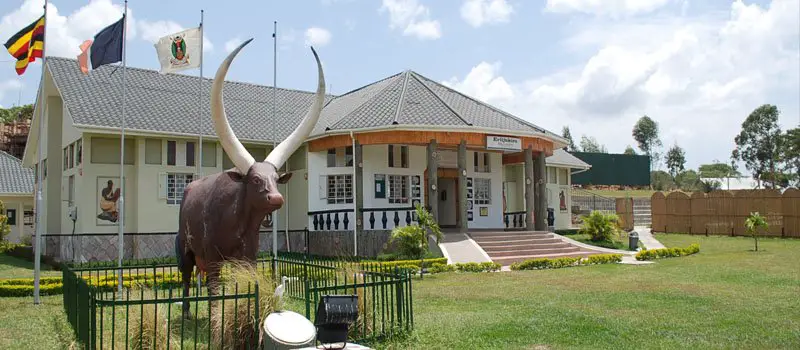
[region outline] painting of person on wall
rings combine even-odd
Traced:
[[[564,190],[562,189],[559,194],[560,207],[560,211],[565,212],[563,211],[567,211],[567,207],[566,203]]]
[[[99,201],[99,206],[101,210],[101,213],[97,215],[97,218],[102,220],[109,221],[113,223],[117,221],[119,214],[117,210],[117,202],[120,196],[120,188],[114,189],[113,181],[109,179],[106,183],[106,187],[101,190]]]

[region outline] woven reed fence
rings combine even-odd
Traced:
[[[751,190],[715,191],[708,193],[697,192],[689,194],[681,192],[672,192],[665,196],[663,192],[656,192],[651,198],[652,230],[656,232],[742,236],[747,235],[744,223],[747,216],[752,212],[758,212],[767,219],[770,228],[761,234],[766,236],[789,237],[800,237],[800,189],[788,189],[782,193],[776,190]]]

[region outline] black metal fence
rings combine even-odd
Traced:
[[[221,347],[256,348],[263,337],[259,327],[263,319],[271,309],[263,305],[266,294],[270,296],[285,275],[290,280],[285,284],[286,308],[304,314],[312,322],[316,320],[316,306],[324,295],[358,295],[359,319],[351,326],[350,337],[353,342],[370,342],[411,330],[413,326],[412,274],[406,270],[351,258],[342,259],[317,257],[294,253],[279,253],[277,258],[258,259],[257,272],[264,280],[246,284],[223,285],[217,295],[209,295],[206,286],[199,286],[196,277],[192,279],[189,296],[183,297],[180,273],[176,265],[159,261],[129,261],[121,268],[112,263],[63,264],[63,295],[66,314],[79,342],[87,349],[122,348],[171,348],[216,348]],[[187,302],[190,306],[189,317],[184,317],[181,306]]]

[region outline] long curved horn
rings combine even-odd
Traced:
[[[229,54],[227,58],[223,61],[218,69],[213,82],[210,94],[211,113],[212,119],[216,133],[224,150],[241,174],[247,174],[251,166],[255,163],[254,159],[239,141],[230,126],[224,107],[222,91],[226,74],[233,59],[243,47],[253,40],[252,38],[245,41]]]
[[[312,131],[316,124],[320,116],[325,97],[325,82],[324,75],[321,63],[316,51],[311,47],[313,53],[318,67],[318,85],[314,102],[298,127],[283,141],[272,150],[266,158],[265,161],[273,165],[276,169],[280,169],[286,161],[301,145]]]

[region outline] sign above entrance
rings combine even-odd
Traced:
[[[522,150],[521,142],[520,138],[501,136],[487,136],[486,143],[486,149],[499,150],[507,150],[518,151]]]

